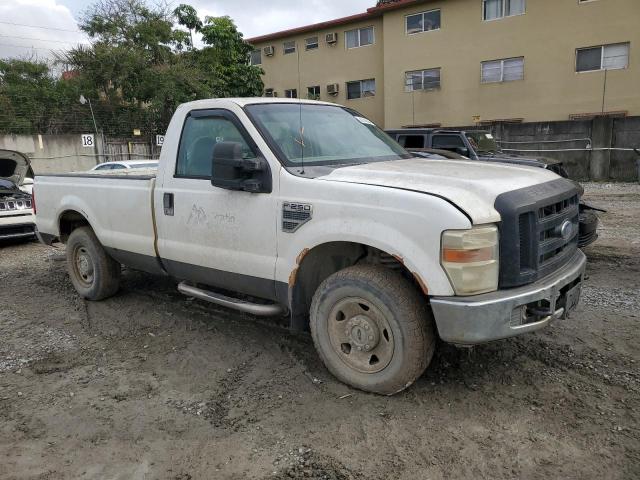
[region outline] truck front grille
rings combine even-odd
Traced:
[[[495,205],[502,218],[500,226],[500,288],[506,288],[518,286],[533,282],[553,272],[568,262],[578,248],[579,220],[579,201],[577,189],[573,183],[562,178],[551,182],[503,194],[498,197]]]
[[[532,235],[538,239],[536,249],[528,254],[529,260],[534,257],[537,261],[536,266],[539,272],[538,276],[541,277],[555,269],[556,264],[562,263],[562,259],[573,254],[577,248],[577,243],[579,227],[578,195],[574,195],[563,200],[538,208],[535,230],[526,233]],[[563,238],[563,226],[566,227]]]

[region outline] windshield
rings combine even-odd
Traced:
[[[499,152],[500,150],[494,138],[490,133],[486,132],[467,132],[466,135],[473,148],[479,153],[488,153]]]
[[[350,163],[362,163],[413,158],[410,154],[370,121],[356,113],[339,106],[296,103],[249,104],[246,109],[260,130],[273,142],[283,162],[288,166],[308,165],[332,165]]]

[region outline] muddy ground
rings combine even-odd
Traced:
[[[320,479],[432,479],[525,478],[640,479],[640,185],[587,185],[587,199],[610,211],[602,216],[602,238],[588,250],[589,274],[580,308],[569,320],[559,321],[543,332],[463,351],[443,345],[425,375],[407,391],[390,398],[361,393],[335,381],[319,362],[309,337],[291,335],[276,324],[185,298],[176,292],[174,281],[126,270],[120,294],[104,302],[90,303],[79,299],[67,278],[63,253],[31,242],[0,246],[0,479],[278,479],[306,477]]]

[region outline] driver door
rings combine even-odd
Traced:
[[[255,143],[234,114],[227,110],[199,110],[190,112],[185,120],[173,172],[165,171],[160,184],[156,188],[156,216],[159,254],[166,270],[174,277],[269,299],[275,299],[274,273],[276,258],[277,206],[275,193],[251,193],[212,186],[211,179],[213,147],[219,142],[228,141],[241,143],[244,158],[254,158],[260,154]]]

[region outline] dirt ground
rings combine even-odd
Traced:
[[[0,479],[263,479],[310,478],[334,480],[363,479],[434,479],[523,478],[640,479],[640,185],[588,185],[587,200],[610,211],[601,215],[601,239],[588,249],[589,274],[580,308],[569,320],[559,321],[543,332],[465,350],[442,345],[426,374],[407,391],[390,398],[355,391],[333,379],[318,360],[309,337],[292,335],[274,322],[260,320],[180,296],[173,281],[126,270],[120,294],[104,302],[90,303],[79,299],[66,276],[63,252],[31,242],[0,246]]]

